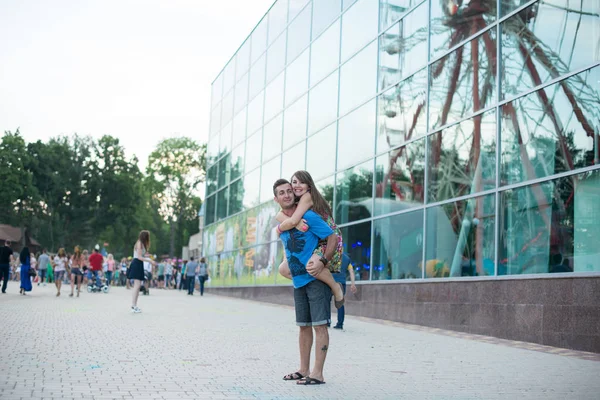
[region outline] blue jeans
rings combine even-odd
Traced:
[[[343,306],[337,310],[337,326],[343,327],[343,325],[345,317],[345,306]],[[342,285],[344,296],[346,293],[346,283],[342,283]]]
[[[91,273],[95,279],[96,283],[96,285],[98,288],[102,287],[101,281],[99,273],[99,271],[91,271]]]
[[[107,285],[110,286],[112,279],[113,272],[111,271],[107,271],[105,274],[107,282]]]
[[[195,276],[188,276],[187,278],[188,290],[188,294],[193,294],[195,285]]]

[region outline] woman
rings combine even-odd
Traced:
[[[25,295],[25,292],[28,292],[32,290],[31,278],[29,274],[31,268],[30,263],[30,253],[28,247],[24,247],[20,253],[20,259],[19,257],[20,265],[20,278],[21,282],[20,289],[20,294]]]
[[[106,265],[107,263],[106,280],[106,284],[110,287],[113,275],[113,274],[115,270],[116,263],[112,254],[108,254]]]
[[[203,296],[204,288],[205,281],[209,278],[208,268],[206,262],[206,260],[203,256],[200,261],[199,268],[199,274],[200,290],[201,296]]]
[[[137,307],[137,303],[142,282],[145,280],[144,273],[144,261],[156,266],[156,262],[150,258],[146,257],[146,254],[150,246],[150,235],[148,230],[142,230],[139,235],[138,239],[134,245],[133,258],[129,269],[127,278],[133,280],[133,287],[131,311],[133,313],[142,313],[141,309]]]
[[[83,256],[81,250],[79,246],[75,246],[73,255],[71,259],[71,292],[69,297],[73,297],[74,293],[74,286],[77,285],[77,298],[80,294],[80,290],[83,279],[83,273],[82,269],[83,263]]]
[[[54,259],[54,272],[55,284],[57,291],[56,297],[59,297],[63,279],[64,279],[66,272],[66,267],[68,263],[68,259],[67,259],[65,250],[64,248],[60,248],[57,254]]]

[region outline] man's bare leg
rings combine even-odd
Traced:
[[[313,343],[313,334],[312,327],[308,326],[300,326],[299,339],[300,361],[300,369],[297,371],[304,376],[309,376],[310,372],[310,355]]]
[[[329,347],[329,339],[328,330],[326,325],[321,325],[313,327],[315,332],[316,339],[315,344],[315,363],[312,371],[310,377],[324,382],[323,370],[325,361]]]

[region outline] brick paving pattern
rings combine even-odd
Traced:
[[[114,287],[109,294],[82,294],[80,298],[69,298],[67,288],[58,299],[52,287],[35,287],[29,296],[18,296],[18,283],[10,282],[7,295],[0,295],[0,332],[3,342],[0,352],[0,399],[371,399],[599,399],[600,387],[600,359],[598,355],[454,332],[347,316],[345,331],[330,330],[331,347],[325,370],[326,384],[316,387],[303,387],[282,380],[283,375],[295,371],[298,365],[297,332],[292,308],[210,295],[188,297],[184,291],[151,290],[151,296],[140,296],[141,315],[129,313],[130,291]]]

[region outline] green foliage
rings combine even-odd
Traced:
[[[205,147],[187,138],[169,139],[160,143],[150,157],[148,175],[141,173],[137,158],[128,159],[118,138],[106,135],[98,140],[76,134],[70,137],[52,138],[46,142],[38,141],[26,144],[18,129],[14,133],[6,131],[0,143],[0,179],[3,183],[3,189],[0,193],[0,223],[26,227],[37,240],[53,252],[62,246],[69,252],[78,244],[90,250],[96,244],[109,243],[107,250],[117,257],[129,256],[140,229],[148,229],[152,233],[152,253],[178,255],[190,236],[198,231],[197,213],[203,201],[193,193],[204,179]],[[164,207],[164,193],[173,187],[173,181],[176,185],[174,208]],[[172,234],[177,251],[171,251],[169,244]]]

